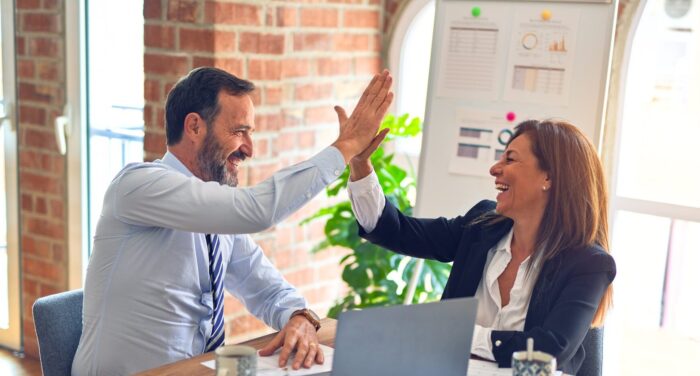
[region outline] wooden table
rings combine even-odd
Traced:
[[[202,365],[201,363],[207,361],[214,359],[214,353],[210,352],[192,358],[179,361],[145,371],[137,374],[143,376],[174,376],[178,375],[207,376],[215,375],[215,371]],[[321,319],[322,326],[318,333],[319,342],[330,347],[334,347],[334,343],[337,321],[329,318]],[[247,345],[259,349],[268,343],[277,333],[273,333],[240,344]]]

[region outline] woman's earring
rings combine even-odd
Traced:
[[[549,188],[545,185],[543,185],[542,188],[543,191],[547,191],[548,189]]]

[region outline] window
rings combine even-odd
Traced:
[[[143,161],[143,120],[144,90],[143,55],[144,37],[143,0],[133,0],[114,2],[85,0],[77,3],[71,2],[66,3],[67,65],[68,99],[73,126],[68,151],[68,185],[69,206],[68,213],[70,226],[69,245],[72,260],[69,269],[69,287],[81,288],[97,222],[101,213],[104,194],[109,184],[118,171],[126,164]]]
[[[15,98],[15,69],[14,30],[13,18],[15,14],[12,1],[0,0],[0,39],[2,43],[2,53],[0,57],[0,345],[19,350],[21,345],[20,294],[20,277],[18,235],[18,199],[17,176],[17,139],[16,128],[13,118]]]
[[[697,250],[700,246],[700,175],[693,159],[700,135],[700,77],[700,35],[697,28],[700,23],[700,8],[689,1],[649,0],[644,4],[636,33],[631,38],[631,48],[628,56],[621,124],[618,137],[616,179],[612,191],[612,251],[618,263],[618,275],[615,282],[615,306],[606,328],[606,374],[680,374],[695,366],[690,362],[700,354],[700,303],[695,296],[700,286],[700,276],[695,269],[700,263]],[[679,369],[665,369],[669,356]],[[648,359],[643,367],[637,359]],[[688,357],[688,362],[675,362]],[[664,353],[663,364],[659,354]]]
[[[390,47],[389,58],[389,66],[396,79],[395,88],[396,97],[395,102],[395,113],[400,115],[407,113],[412,117],[418,117],[424,120],[427,94],[435,8],[435,0],[419,0],[408,3],[396,25]],[[415,157],[420,154],[421,146],[421,136],[410,139],[397,141],[396,148],[398,152],[407,154]]]

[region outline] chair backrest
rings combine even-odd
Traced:
[[[76,352],[82,331],[82,320],[83,290],[73,290],[40,298],[34,304],[32,309],[39,348],[41,365],[44,376],[70,375],[73,359]]]
[[[591,328],[584,339],[583,344],[586,356],[576,376],[602,376],[603,360],[603,336],[604,332],[602,327],[600,328]]]

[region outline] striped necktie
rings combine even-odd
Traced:
[[[222,256],[219,247],[219,240],[217,235],[206,234],[206,240],[209,253],[209,257],[210,263],[209,267],[213,297],[212,331],[206,345],[205,352],[213,351],[223,343],[225,335],[223,315],[223,269]]]

